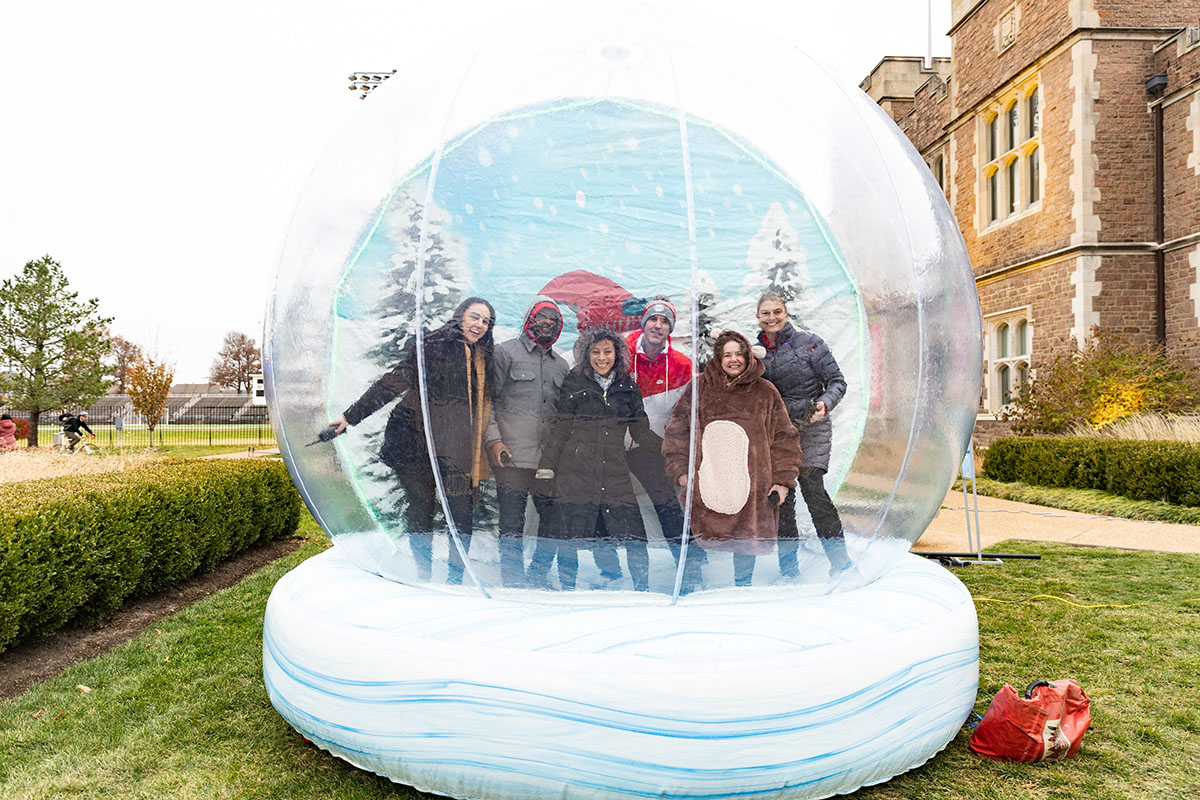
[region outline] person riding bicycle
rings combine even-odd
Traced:
[[[64,413],[59,418],[65,438],[69,441],[68,452],[74,452],[75,447],[82,441],[83,437],[80,432],[81,428],[95,439],[95,434],[87,424],[87,411],[82,411],[77,416]]]

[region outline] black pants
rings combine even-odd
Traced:
[[[397,477],[404,491],[407,503],[403,515],[419,578],[429,581],[432,573],[432,543],[435,510],[441,508],[432,471],[421,471],[397,470]],[[458,532],[464,551],[469,551],[472,536],[474,501],[471,495],[447,495],[446,503]],[[461,584],[463,575],[463,561],[452,539],[449,545],[449,567],[447,583]]]
[[[561,590],[573,590],[576,586],[579,544],[575,539],[558,539],[539,536],[535,550],[530,562],[529,575],[532,585],[549,588],[549,571],[556,561]]]
[[[501,575],[503,583],[508,586],[517,586],[524,582],[523,536],[525,525],[527,498],[532,496],[535,509],[539,518],[539,540],[544,527],[552,518],[551,482],[534,478],[535,470],[516,467],[498,467],[493,471],[496,479],[499,513],[499,542]]]
[[[583,529],[592,528],[593,534],[592,539],[574,537],[568,557],[577,558],[577,552],[582,549],[590,549],[602,578],[611,581],[619,580],[624,577],[619,558],[618,547],[624,547],[634,589],[645,592],[649,583],[649,555],[644,535],[639,539],[619,539],[610,536],[604,522],[604,513],[598,508],[593,525],[585,525]],[[538,544],[530,565],[531,580],[543,581],[557,551],[561,580],[563,573],[563,559],[564,549],[558,547],[554,539],[539,537]],[[577,531],[564,531],[559,535],[568,535]]]
[[[839,515],[824,485],[825,470],[818,468],[802,468],[798,481],[799,492],[807,505],[819,538],[823,540],[844,539],[844,534]],[[780,518],[778,536],[778,556],[781,573],[787,576],[795,576],[797,571],[798,530],[796,520],[796,491],[791,491],[780,509]]]
[[[667,475],[665,461],[659,452],[642,447],[636,447],[626,451],[627,467],[646,491],[655,511],[664,537],[674,557],[678,559],[682,540],[684,516],[677,492]],[[615,548],[599,547],[594,552],[594,558],[604,577],[612,579],[621,577],[621,569]],[[643,563],[648,566],[648,549],[635,543],[626,542],[627,558],[638,565],[635,569],[640,570]],[[703,551],[698,548],[693,556],[705,561]],[[635,575],[635,583],[641,580],[641,575]]]
[[[683,515],[676,488],[672,484],[666,473],[665,461],[659,452],[642,447],[636,447],[626,452],[627,465],[629,469],[646,491],[657,515],[664,537],[677,558],[682,539]]]

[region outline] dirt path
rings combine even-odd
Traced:
[[[54,677],[71,665],[92,658],[133,637],[154,622],[237,582],[259,568],[297,549],[302,542],[298,539],[281,539],[251,549],[225,562],[209,573],[197,576],[171,590],[132,602],[119,610],[99,629],[66,629],[45,640],[15,647],[0,654],[0,702],[22,693],[35,683]]]

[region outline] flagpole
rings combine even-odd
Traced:
[[[933,65],[933,36],[932,13],[932,0],[927,0],[927,40],[926,69],[932,69]]]

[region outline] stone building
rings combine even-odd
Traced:
[[[984,319],[985,367],[977,438],[988,442],[1003,426],[994,418],[1045,353],[1088,337],[1094,325],[1168,347],[1200,363],[1200,30],[1200,0],[951,0],[951,59],[885,58],[860,85],[898,122],[930,166],[956,216],[972,262]]]

